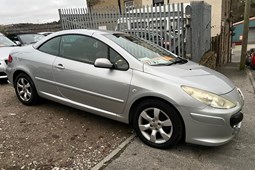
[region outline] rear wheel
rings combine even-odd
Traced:
[[[181,118],[178,112],[170,105],[162,101],[152,99],[154,100],[147,100],[138,105],[138,106],[135,110],[135,114],[133,122],[134,124],[134,128],[137,134],[141,140],[150,146],[157,148],[168,148],[175,145],[181,140],[183,133],[183,126]]]
[[[39,97],[38,96],[35,86],[33,82],[29,76],[23,73],[20,73],[16,78],[14,82],[15,91],[18,98],[23,104],[28,105],[33,105],[33,104],[37,103]]]

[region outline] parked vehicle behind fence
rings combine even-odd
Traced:
[[[39,32],[37,33],[45,36],[47,36],[53,33],[54,32]]]
[[[212,146],[222,145],[228,142],[238,134],[243,116],[242,110],[244,103],[242,92],[225,76],[215,71],[177,56],[165,49],[136,37],[125,33],[93,30],[79,30],[75,29],[53,33],[32,46],[27,46],[13,51],[9,57],[7,70],[8,78],[15,89],[18,98],[24,105],[31,105],[36,103],[40,97],[48,99],[79,109],[119,121],[133,125],[134,129],[141,140],[150,146],[158,148],[167,148],[176,144],[182,139],[189,143]]]
[[[185,16],[181,11],[183,9],[181,5],[176,4],[174,5],[162,6],[150,7],[146,7],[135,9],[127,9],[128,11],[122,16],[117,20],[117,24],[115,30],[125,32],[130,34],[135,35],[150,41],[162,47],[172,51],[176,53],[181,53],[184,47],[184,37],[183,32],[185,21]],[[184,4],[185,7],[189,4]]]
[[[20,33],[16,34],[9,34],[8,37],[9,38],[18,45],[21,46],[33,44],[37,42],[43,38],[45,37],[45,35],[34,33]]]
[[[128,12],[126,12],[125,16],[120,17],[117,21],[117,25],[115,30],[133,30],[146,28],[151,30],[149,31],[162,30],[177,32],[182,26],[183,28],[183,20],[186,17],[182,15],[180,11],[182,11],[182,6],[179,4],[174,4],[176,5],[150,7],[146,8],[147,7],[141,8],[128,10]],[[185,7],[190,4],[184,4],[184,9],[186,8]]]

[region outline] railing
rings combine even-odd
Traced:
[[[118,10],[114,8],[107,8],[99,10],[88,10],[83,8],[69,9],[59,9],[59,13],[62,27],[63,30],[70,29],[97,29],[119,31],[125,32],[134,35],[152,42],[169,50],[181,56],[185,56],[185,17],[184,13],[185,5],[181,3],[179,4],[167,4],[160,6],[140,6],[130,9],[126,9],[127,12],[120,14]]]

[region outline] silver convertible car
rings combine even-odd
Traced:
[[[152,147],[161,148],[167,148],[176,144],[182,139],[189,143],[212,146],[222,145],[231,140],[239,131],[243,117],[242,109],[244,102],[242,93],[228,78],[217,72],[188,60],[181,58],[162,48],[151,43],[124,33],[93,30],[70,30],[57,32],[50,35],[33,45],[14,50],[10,55],[8,61],[7,73],[9,81],[14,87],[18,98],[24,105],[31,105],[36,103],[40,97],[92,113],[132,125],[141,140]]]

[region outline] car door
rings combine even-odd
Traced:
[[[130,84],[132,76],[132,70],[128,68],[128,64],[119,54],[102,42],[89,36],[79,35],[66,35],[62,37],[60,48],[61,54],[62,57],[57,57],[54,63],[53,73],[56,84],[63,98],[68,99],[68,101],[89,109],[103,112],[105,111],[119,114],[122,113],[128,96]],[[110,58],[120,66],[119,68],[115,69],[98,68],[94,66],[94,61],[98,58]]]

